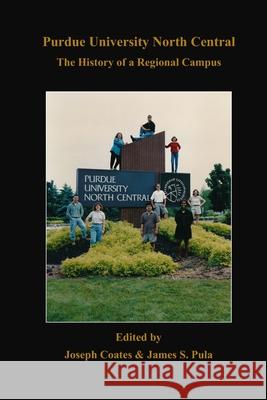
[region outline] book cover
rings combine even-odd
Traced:
[[[58,20],[47,26],[36,21],[18,49],[20,64],[9,71],[12,82],[12,121],[16,131],[11,137],[15,168],[7,184],[14,222],[8,222],[11,250],[6,250],[8,262],[3,264],[2,318],[3,323],[0,398],[154,398],[265,398],[264,330],[261,250],[257,239],[258,207],[250,203],[255,196],[250,163],[252,142],[244,137],[252,133],[255,110],[251,80],[255,71],[249,70],[242,52],[249,38],[232,23],[223,29],[219,22],[191,25],[181,18],[176,24],[153,20],[148,15],[134,27],[132,21],[99,23],[90,15],[88,24]]]

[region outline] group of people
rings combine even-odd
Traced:
[[[84,214],[84,210],[82,205],[79,201],[79,197],[76,195],[73,196],[73,201],[68,205],[67,209],[66,214],[70,221],[70,238],[73,246],[76,244],[76,226],[80,227],[82,235],[82,239],[86,240],[90,240],[90,246],[93,245],[102,240],[102,236],[105,231],[105,220],[106,220],[104,212],[102,210],[102,206],[100,203],[96,203],[93,208],[93,209],[85,219],[85,223],[82,219]],[[89,225],[91,221],[90,234],[90,239],[87,236],[87,229]]]
[[[74,194],[73,201],[68,205],[66,214],[70,221],[70,238],[73,246],[75,245],[76,233],[76,226],[80,227],[82,235],[82,239],[89,240],[87,236],[87,229],[91,222],[90,231],[90,245],[94,245],[98,242],[102,240],[102,236],[105,231],[105,222],[106,218],[101,203],[96,203],[93,208],[83,222],[84,209],[82,205],[79,201],[79,197]],[[192,236],[191,226],[193,222],[198,223],[201,212],[201,208],[206,201],[199,195],[198,189],[195,189],[191,197],[187,200],[183,199],[180,203],[180,207],[175,216],[176,225],[175,235],[177,242],[177,260],[181,259],[181,246],[183,240],[184,242],[185,252],[184,256],[187,257],[188,251],[189,240]],[[162,191],[159,182],[155,190],[152,194],[149,202],[146,206],[146,211],[141,216],[141,227],[140,229],[143,242],[145,243],[149,242],[154,250],[158,234],[160,218],[167,218],[168,214],[166,206],[166,194]],[[192,208],[189,210],[188,205]]]
[[[76,235],[76,226],[80,227],[83,240],[89,240],[87,236],[87,229],[90,226],[90,245],[94,245],[101,240],[105,230],[105,216],[102,205],[99,202],[94,205],[93,209],[85,219],[85,223],[82,219],[84,212],[83,206],[79,201],[79,197],[74,194],[73,201],[68,205],[66,214],[70,221],[70,238],[73,245],[75,245]],[[193,222],[198,223],[201,212],[201,208],[205,201],[199,194],[198,190],[195,189],[191,197],[187,200],[181,200],[180,207],[175,216],[176,225],[175,236],[177,238],[178,250],[178,258],[180,254],[182,241],[184,241],[185,247],[185,256],[187,256],[189,239],[192,237],[191,226]],[[154,191],[151,196],[150,201],[146,206],[146,210],[141,216],[141,235],[144,242],[150,242],[154,250],[156,241],[161,217],[166,219],[168,215],[166,204],[167,199],[166,195],[158,183]],[[125,144],[122,133],[118,132],[115,136],[111,150],[110,169],[116,169],[120,166],[122,149]],[[178,141],[177,137],[173,136],[169,144],[165,145],[165,148],[170,148],[171,152],[171,169],[173,173],[177,173],[178,169],[178,160],[181,147]],[[144,139],[155,134],[155,124],[152,120],[152,115],[147,115],[148,122],[141,126],[138,137],[130,136],[133,142]],[[192,207],[190,211],[187,206]]]
[[[195,222],[197,225],[201,214],[201,207],[204,205],[205,201],[200,195],[198,190],[194,189],[191,197],[187,200],[183,199],[180,203],[180,207],[175,216],[176,225],[175,236],[177,240],[177,260],[181,260],[181,245],[184,240],[184,257],[188,257],[188,252],[189,240],[192,236],[191,226],[195,218]],[[160,188],[160,184],[156,184],[156,188],[151,197],[151,203],[147,203],[146,210],[141,217],[141,235],[143,238],[143,242],[150,242],[154,250],[159,228],[160,217],[166,218],[168,214],[166,206],[166,195]],[[191,211],[188,207],[188,204],[191,208]]]
[[[111,155],[110,160],[110,169],[117,169],[121,164],[121,157],[122,149],[125,144],[123,140],[123,136],[121,132],[118,132],[114,138],[112,147],[110,151]],[[179,152],[181,147],[178,141],[177,137],[173,136],[170,143],[167,145],[165,145],[165,149],[170,147],[171,155],[171,170],[174,174],[178,172],[178,164]],[[135,137],[131,135],[130,136],[133,142],[143,139],[150,136],[154,135],[155,131],[155,124],[152,120],[152,115],[147,115],[148,122],[142,125],[139,132],[139,136]]]

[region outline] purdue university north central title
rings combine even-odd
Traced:
[[[195,36],[188,38],[181,36],[173,38],[169,38],[158,36],[154,36],[149,39],[138,37],[137,36],[130,38],[112,38],[108,36],[104,38],[101,38],[97,36],[90,36],[87,38],[74,38],[70,36],[63,38],[54,38],[50,36],[43,36],[43,47],[99,47],[103,48],[110,47],[120,47],[124,48],[129,47],[134,48],[138,48],[145,50],[149,47],[160,47],[165,48],[176,47],[216,47],[220,48],[225,47],[236,47],[236,40],[235,36],[227,38],[207,38],[199,36]]]

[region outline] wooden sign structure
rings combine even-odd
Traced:
[[[165,173],[165,131],[162,132],[156,133],[152,136],[142,139],[126,145],[122,147],[121,170],[136,171],[153,171],[157,173]],[[121,219],[130,222],[136,227],[140,227],[141,214],[145,211],[145,207],[141,208],[121,208]]]

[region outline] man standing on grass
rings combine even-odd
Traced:
[[[87,230],[85,225],[82,219],[83,213],[84,215],[84,210],[82,205],[79,201],[79,197],[76,195],[73,196],[73,201],[68,205],[66,213],[67,216],[70,220],[70,238],[72,242],[72,245],[75,245],[75,239],[76,235],[75,232],[77,224],[80,228],[82,233],[82,239],[86,239],[87,234]]]
[[[141,217],[141,234],[144,243],[149,242],[154,250],[155,250],[155,243],[157,239],[159,220],[157,215],[154,211],[153,213],[151,202],[146,205],[146,212],[143,213]]]

